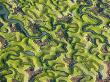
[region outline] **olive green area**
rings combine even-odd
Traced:
[[[0,82],[109,82],[110,76],[110,43],[110,10],[110,0],[0,0]]]

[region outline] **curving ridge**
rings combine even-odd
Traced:
[[[110,23],[109,25],[110,19],[109,13],[110,8],[110,4],[109,0],[36,0],[1,0],[0,3],[0,82],[109,82],[110,76],[109,72],[110,70],[109,61],[110,46],[109,37]]]
[[[0,11],[0,15],[3,20],[8,22],[11,23],[16,23],[16,25],[15,25],[17,30],[18,30],[22,33],[27,37],[29,37],[29,35],[24,28],[22,22],[18,21],[20,20],[12,19],[8,19],[9,12],[7,8],[5,6],[5,4],[4,6],[1,2],[0,5],[1,8]]]

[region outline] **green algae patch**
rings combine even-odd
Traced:
[[[110,48],[109,50],[110,44],[109,38],[110,32],[109,34],[110,26],[110,19],[109,10],[110,8],[108,0],[1,0],[0,3],[0,82],[105,82],[109,82],[110,76],[109,72],[110,70]]]

